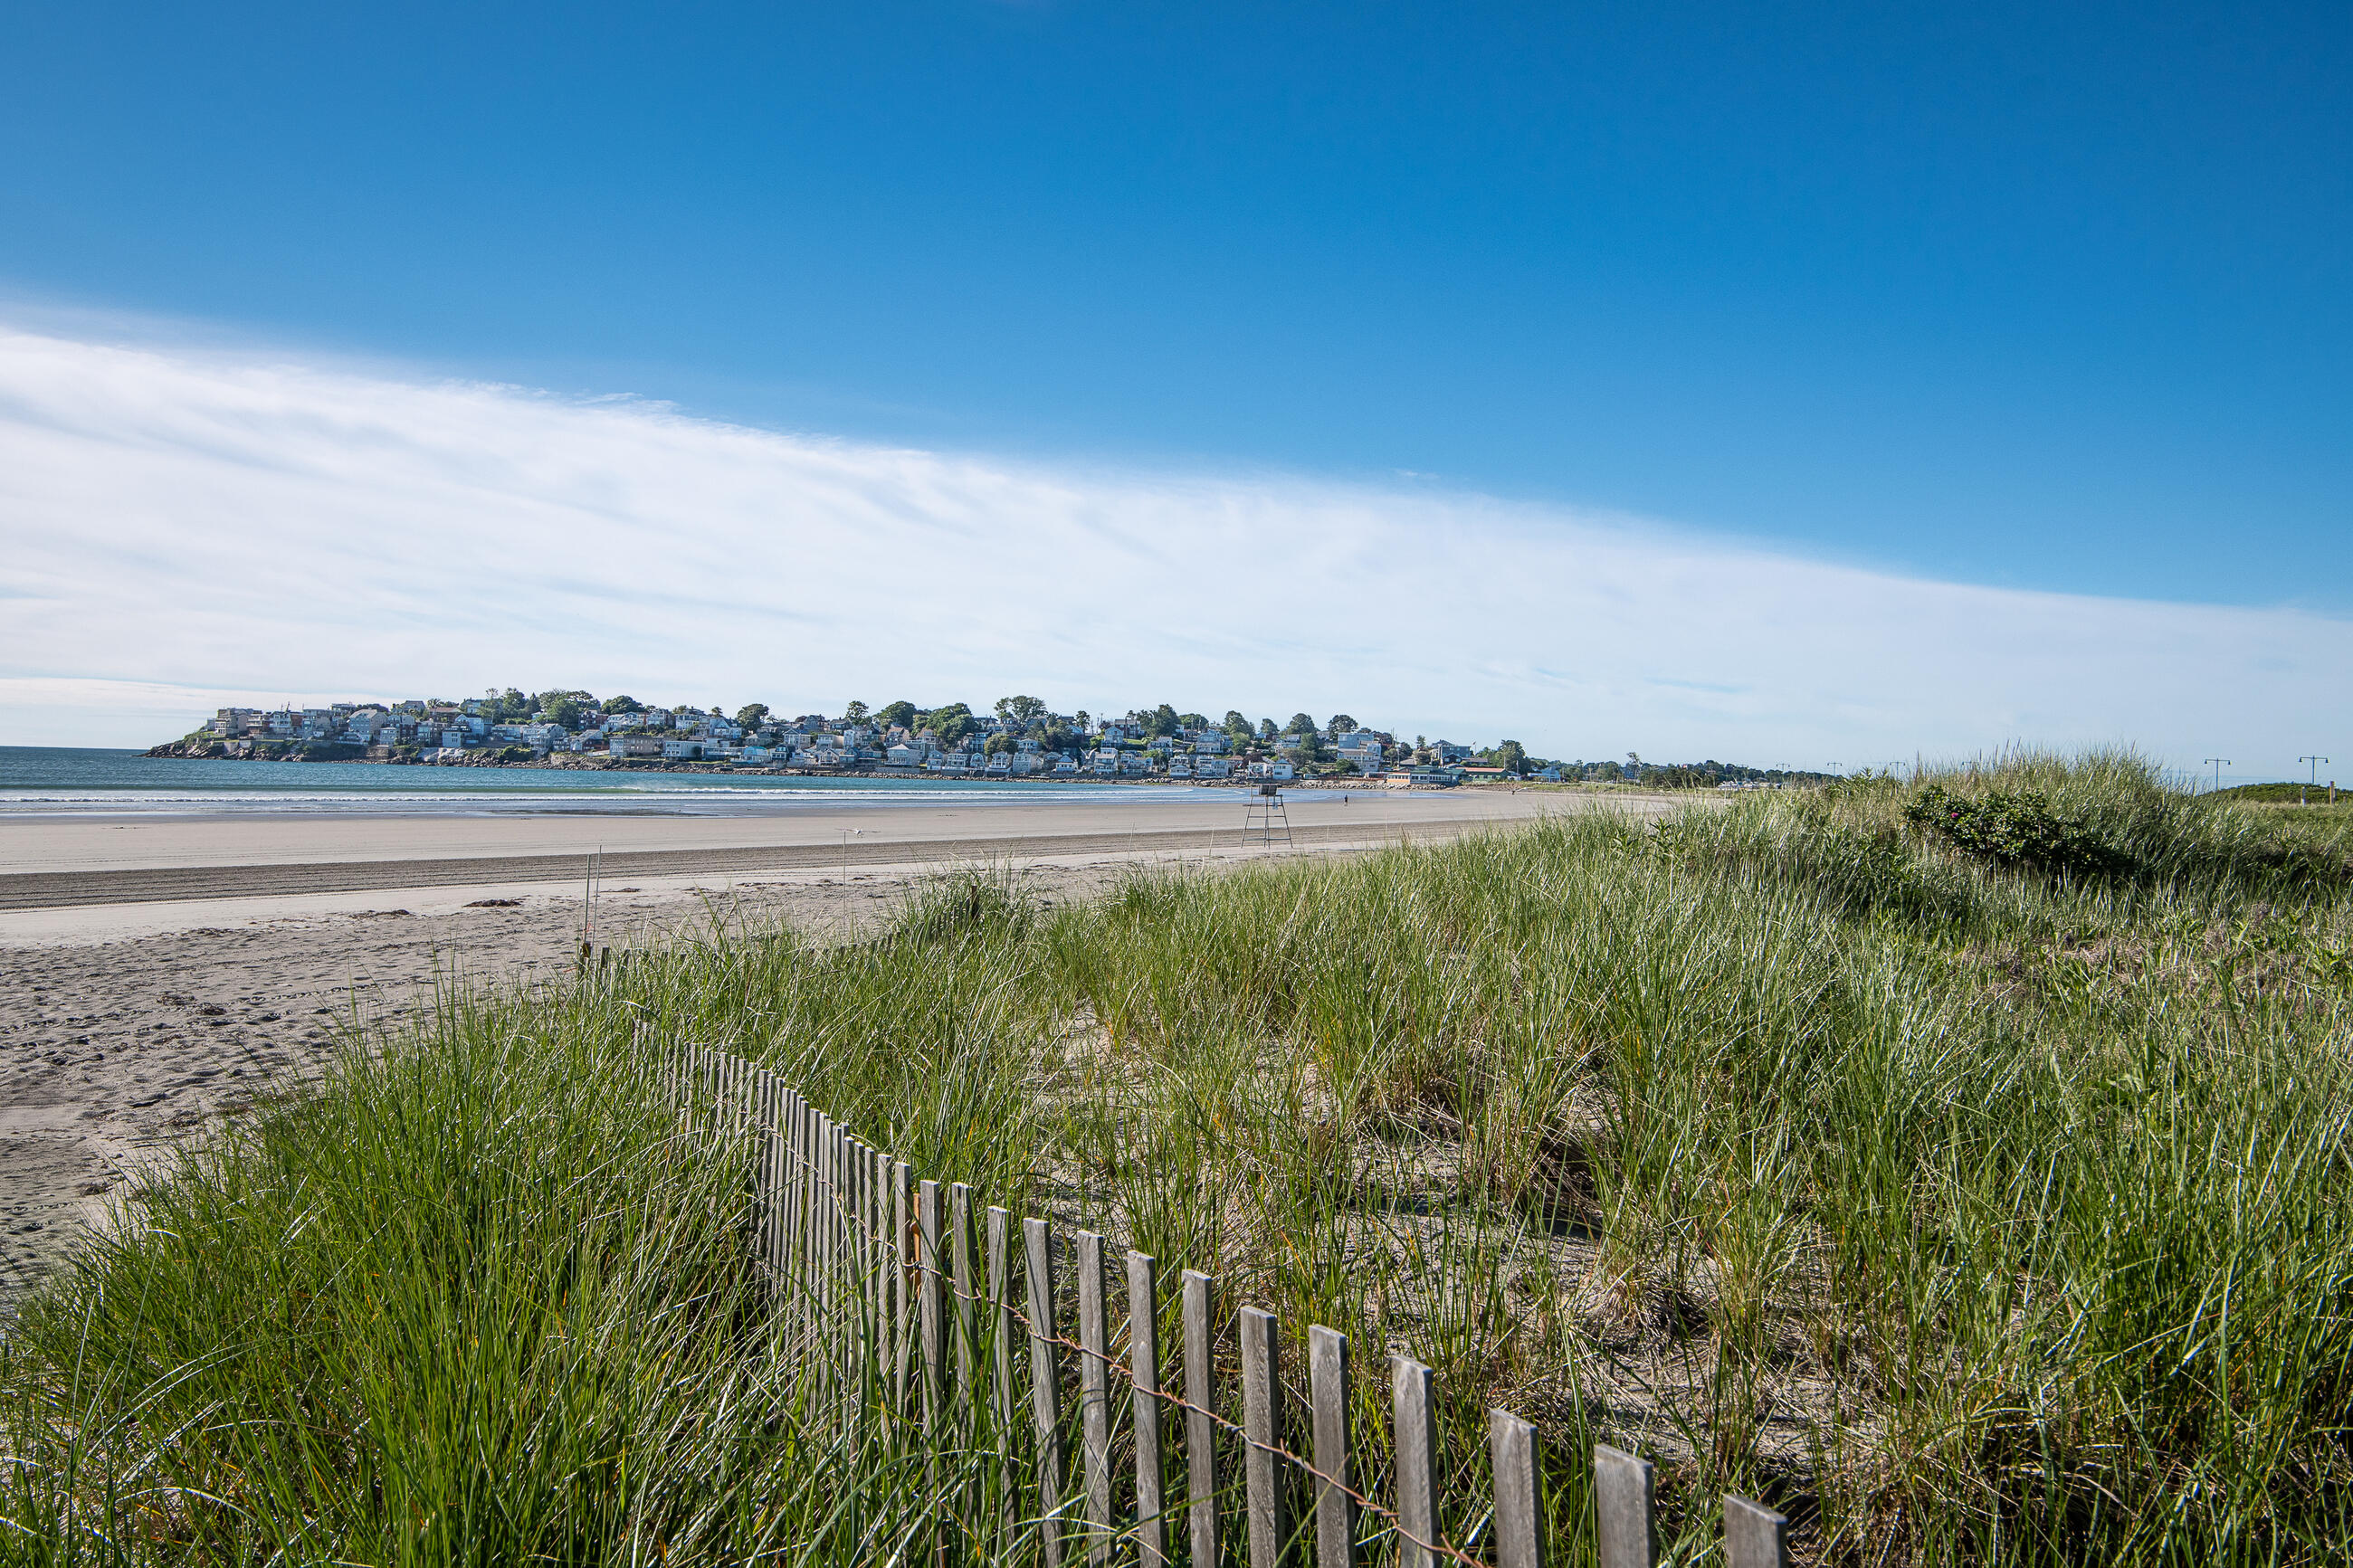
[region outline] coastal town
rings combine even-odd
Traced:
[[[1165,704],[1113,714],[1054,711],[1034,696],[1008,696],[982,711],[959,702],[924,710],[903,700],[875,710],[853,700],[838,714],[782,715],[757,701],[739,708],[649,705],[625,695],[598,699],[586,690],[556,689],[528,695],[512,687],[468,700],[418,700],[269,709],[222,708],[204,728],[151,751],[150,755],[300,762],[369,762],[445,766],[546,766],[848,775],[939,775],[1010,780],[1160,781],[1201,784],[1346,780],[1398,787],[1450,787],[1471,783],[1568,782],[1752,788],[1815,776],[1714,762],[1660,767],[1630,753],[1622,763],[1535,758],[1513,739],[1482,746],[1374,729],[1342,712],[1321,721],[1302,711],[1282,725],[1229,710],[1218,721]]]

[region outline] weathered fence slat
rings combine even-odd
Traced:
[[[944,1357],[941,1253],[942,1233],[941,1195],[938,1183],[926,1179],[918,1184],[917,1262],[919,1284],[919,1333],[923,1380],[925,1419],[935,1436],[944,1433],[946,1418]]]
[[[1130,1377],[1134,1392],[1132,1420],[1135,1449],[1136,1539],[1139,1568],[1163,1568],[1166,1563],[1165,1473],[1156,1306],[1156,1259],[1131,1248],[1126,1255],[1130,1347]]]
[[[892,1397],[894,1409],[903,1417],[912,1414],[909,1383],[917,1334],[917,1319],[914,1297],[915,1285],[911,1266],[913,1260],[912,1228],[914,1222],[912,1166],[900,1160],[892,1163],[891,1205],[894,1296]]]
[[[1215,1425],[1208,1412],[1214,1409],[1214,1351],[1213,1279],[1201,1271],[1187,1269],[1182,1275],[1182,1304],[1186,1396],[1189,1406],[1187,1416],[1188,1525],[1191,1562],[1202,1568],[1213,1568],[1218,1562],[1218,1509],[1215,1457]]]
[[[952,1183],[949,1191],[950,1254],[953,1274],[956,1341],[957,1403],[968,1416],[980,1402],[976,1384],[976,1311],[977,1292],[971,1237],[971,1189],[967,1184]]]
[[[1726,1493],[1723,1500],[1724,1560],[1726,1568],[1788,1568],[1787,1531],[1788,1521],[1783,1515],[1747,1499]]]
[[[1654,1512],[1654,1470],[1650,1462],[1607,1445],[1597,1445],[1595,1451],[1595,1504],[1598,1558],[1601,1568],[1652,1568],[1656,1555]]]
[[[1490,1442],[1493,1483],[1494,1519],[1493,1531],[1497,1568],[1541,1568],[1543,1561],[1543,1529],[1536,1433],[1533,1425],[1504,1410],[1490,1409]]]
[[[1041,1551],[1047,1568],[1057,1568],[1060,1561],[1060,1521],[1062,1458],[1056,1358],[1055,1282],[1050,1229],[1045,1221],[1024,1218],[1028,1311],[1031,1326],[1029,1351],[1036,1439],[1036,1465],[1043,1519]]]
[[[1098,1233],[1080,1231],[1076,1238],[1077,1251],[1082,1441],[1089,1532],[1088,1559],[1091,1564],[1107,1564],[1111,1555],[1113,1522],[1112,1516],[1110,1371],[1103,1240]]]
[[[887,1386],[888,1379],[881,1369],[888,1365],[892,1297],[892,1237],[889,1228],[891,1209],[889,1186],[891,1161],[882,1150],[869,1148],[861,1170],[868,1241],[868,1285],[866,1306],[871,1374],[878,1397]]]
[[[1277,1568],[1285,1540],[1281,1479],[1273,1448],[1281,1442],[1280,1330],[1274,1314],[1254,1308],[1243,1308],[1240,1313],[1245,1433],[1245,1487],[1250,1568]]]
[[[1011,1216],[1008,1210],[992,1205],[987,1209],[986,1239],[987,1289],[992,1319],[991,1332],[995,1418],[999,1445],[1008,1445],[1014,1425],[1011,1339],[1013,1317],[1009,1303],[1009,1275],[1008,1239]]]
[[[1348,1373],[1346,1336],[1327,1327],[1314,1324],[1308,1332],[1314,1469],[1320,1473],[1314,1481],[1318,1568],[1354,1568],[1354,1505],[1345,1489],[1351,1486],[1348,1454]]]
[[[1438,1462],[1432,1369],[1404,1355],[1392,1355],[1392,1413],[1396,1478],[1396,1509],[1401,1542],[1398,1560],[1403,1568],[1435,1568],[1439,1521],[1437,1492]]]

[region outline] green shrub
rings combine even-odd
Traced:
[[[1955,795],[1939,784],[1929,784],[1919,790],[1902,810],[1905,822],[1935,832],[1959,847],[2003,868],[2024,868],[2077,875],[2100,874],[2121,869],[2126,861],[2091,825],[2054,810],[2041,790],[1993,791],[1974,798]]]

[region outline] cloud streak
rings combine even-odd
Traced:
[[[1613,517],[1428,489],[1017,462],[746,429],[638,403],[561,401],[512,387],[427,383],[319,364],[0,330],[0,742],[126,744],[170,733],[212,705],[251,697],[462,694],[492,680],[832,711],[849,698],[982,700],[1019,689],[1070,708],[1158,701],[1253,715],[1341,710],[1406,732],[1520,739],[1538,752],[1860,765],[2006,744],[2132,741],[2186,765],[2219,750],[2273,771],[2346,727],[2353,625],[2298,611],[2150,604],[1946,584],[1793,557]]]

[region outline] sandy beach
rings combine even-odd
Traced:
[[[450,974],[489,981],[552,972],[573,961],[586,923],[601,945],[642,942],[716,914],[785,919],[807,930],[848,930],[889,910],[925,878],[959,865],[1008,865],[1045,901],[1088,898],[1130,862],[1171,859],[1226,868],[1274,854],[1340,854],[1597,806],[1655,816],[1666,803],[1641,797],[1464,792],[1293,798],[1292,847],[1244,849],[1239,840],[1243,800],[828,808],[781,817],[19,817],[0,824],[0,1302],[49,1269],[119,1185],[211,1123],[322,1071],[343,1025],[399,1015]]]

